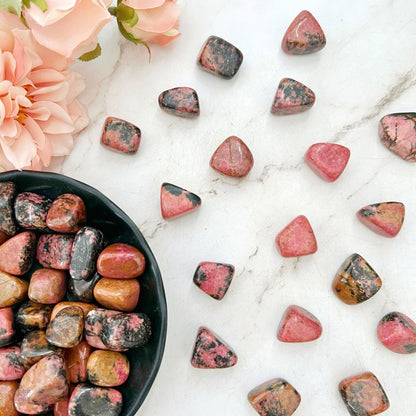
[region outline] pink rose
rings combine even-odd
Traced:
[[[110,15],[106,7],[111,3],[111,0],[46,0],[47,8],[44,12],[33,3],[29,3],[30,7],[23,6],[22,14],[35,39],[42,45],[68,58],[77,58],[85,53],[95,49],[97,45],[96,37],[105,24],[110,22]]]
[[[76,99],[84,88],[84,83],[80,75],[66,70],[70,60],[39,45],[25,26],[21,22],[19,17],[4,10],[0,10],[0,170],[19,169],[39,169],[49,165],[52,156],[63,156],[69,154],[73,146],[73,135],[85,127],[88,123],[86,112]]]
[[[178,22],[180,9],[175,0],[122,0],[121,4],[131,8],[135,11],[138,19],[131,21],[122,21],[121,23],[125,31],[134,36],[134,38],[145,42],[156,43],[162,46],[166,45],[173,40],[177,38],[180,34],[178,30]],[[135,25],[131,26],[132,22]]]

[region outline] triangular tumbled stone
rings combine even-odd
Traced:
[[[322,330],[321,324],[315,316],[303,308],[295,305],[292,305],[287,308],[282,317],[280,323],[277,336],[280,341],[289,343],[313,341],[321,336]]]
[[[199,116],[200,112],[198,95],[194,89],[187,87],[177,87],[165,91],[160,94],[158,100],[160,108],[168,113],[185,118],[194,118]]]
[[[13,275],[22,275],[28,272],[34,260],[36,244],[36,237],[35,233],[26,231],[28,232],[23,232],[16,235],[5,242],[0,247],[0,270],[4,271]]]
[[[191,361],[192,366],[196,368],[208,369],[223,368],[233,367],[237,362],[237,357],[233,350],[228,346],[218,337],[205,327],[200,327],[197,334],[195,345]]]
[[[282,48],[285,53],[293,55],[301,55],[313,53],[323,49],[326,44],[326,39],[322,28],[312,14],[308,11],[304,10],[295,18],[288,28],[282,40]]]
[[[182,188],[172,184],[168,183],[163,183],[161,189],[161,193],[160,197],[161,201],[161,211],[163,219],[169,219],[187,213],[196,209],[201,205],[201,199],[197,195],[190,192]]]
[[[315,101],[315,95],[313,91],[302,83],[290,78],[283,78],[280,82],[277,89],[271,111],[273,114],[282,115],[289,115],[303,112],[311,108]]]
[[[366,261],[363,257],[358,254],[354,253],[346,259],[339,269],[334,279],[332,287],[334,292],[340,300],[347,304],[356,304],[361,303],[369,299],[376,294],[382,285],[382,281],[378,275],[370,265]]]
[[[275,241],[280,252],[283,257],[295,257],[307,255],[315,253],[317,250],[317,244],[314,233],[310,224],[306,217],[302,215],[297,217],[282,230],[276,237]]]
[[[384,203],[377,203],[366,206],[359,210],[356,215],[361,222],[373,231],[386,237],[395,237],[399,232],[403,224],[405,213],[405,208],[403,204],[399,202],[386,202]]]
[[[214,153],[209,164],[212,168],[225,175],[232,177],[243,177],[247,175],[252,168],[254,163],[252,154],[244,142],[239,138],[235,136],[230,136],[220,145]]]
[[[379,127],[379,135],[382,143],[391,151],[406,161],[411,162],[416,162],[416,115],[415,111],[410,113],[397,113],[386,115],[380,120]]]
[[[343,172],[350,158],[350,150],[344,146],[333,143],[316,143],[309,148],[305,155],[305,160],[310,168],[321,178],[329,182],[334,182]]]

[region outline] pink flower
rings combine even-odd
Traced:
[[[79,56],[96,48],[97,43],[96,39],[98,34],[105,24],[110,23],[110,15],[106,7],[111,3],[111,0],[46,0],[47,8],[44,12],[33,3],[29,3],[30,7],[23,6],[22,13],[28,26],[31,30],[34,37],[40,44],[66,57],[78,58]]]
[[[180,10],[175,0],[122,0],[122,4],[135,10],[138,20],[132,27],[130,22],[122,21],[123,28],[137,39],[145,42],[156,43],[162,46],[166,45],[179,36],[178,25]]]
[[[84,88],[84,83],[80,75],[66,70],[71,61],[39,45],[33,38],[29,30],[23,25],[18,17],[4,10],[0,10],[0,168],[5,169],[39,169],[49,165],[52,156],[63,156],[69,154],[73,146],[73,135],[89,124],[85,109],[79,104],[76,98]]]

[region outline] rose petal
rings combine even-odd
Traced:
[[[137,10],[153,8],[161,6],[166,0],[123,0],[122,3],[129,7],[130,7]]]
[[[41,129],[46,133],[53,134],[68,133],[72,133],[74,129],[71,119],[66,111],[62,107],[55,103],[46,101],[43,101],[38,103],[43,105],[50,111],[50,115],[49,119],[45,121],[39,120],[38,123]]]
[[[179,6],[175,3],[170,1],[166,1],[162,6],[156,8],[137,11],[139,19],[135,26],[139,29],[149,32],[161,33],[165,32],[169,30],[175,25],[179,18],[180,10]]]

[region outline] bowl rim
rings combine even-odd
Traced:
[[[134,416],[140,408],[148,394],[153,384],[161,365],[166,343],[168,313],[165,292],[162,278],[158,264],[154,255],[142,233],[130,217],[118,206],[99,190],[85,183],[60,173],[36,171],[25,171],[14,170],[0,173],[0,182],[9,181],[13,182],[13,179],[16,175],[25,177],[45,180],[52,179],[64,180],[70,186],[81,188],[82,190],[92,194],[103,200],[108,204],[112,211],[131,228],[132,228],[137,235],[140,242],[146,250],[146,254],[152,267],[155,277],[157,292],[160,299],[160,306],[161,324],[159,341],[156,347],[155,358],[152,368],[147,381],[136,397],[137,398],[131,400],[132,406],[135,410],[125,413],[124,416]]]

